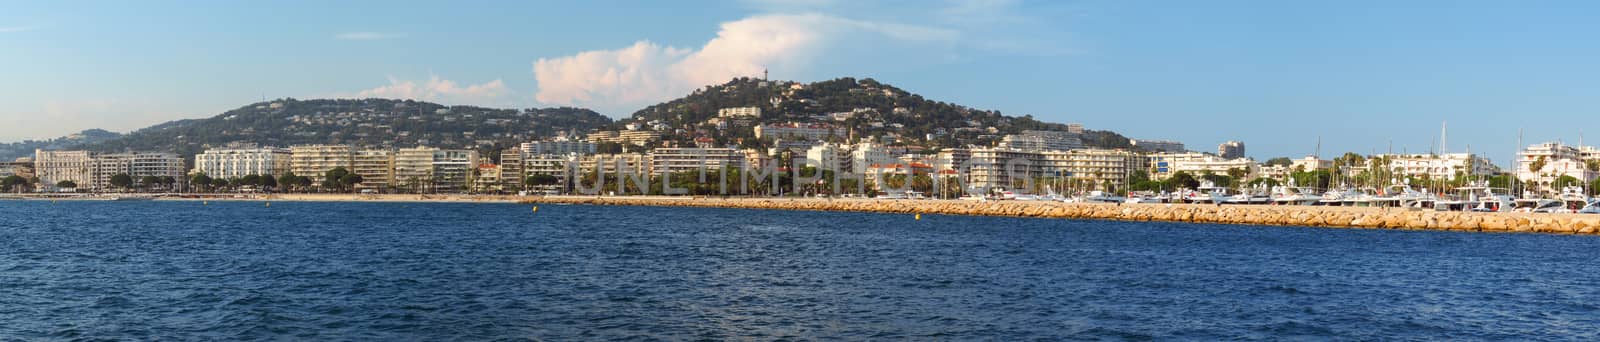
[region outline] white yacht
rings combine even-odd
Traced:
[[[1561,210],[1552,212],[1565,213],[1577,213],[1594,200],[1587,195],[1582,187],[1569,186],[1564,188],[1558,198],[1562,205]]]
[[[1314,194],[1313,190],[1309,188],[1290,186],[1279,186],[1272,189],[1272,203],[1278,205],[1311,205],[1320,201],[1322,197]]]
[[[1435,202],[1435,210],[1444,211],[1506,212],[1510,212],[1515,206],[1515,199],[1505,188],[1494,188],[1482,186],[1457,187],[1456,194],[1448,198],[1441,198]]]
[[[1120,203],[1126,201],[1124,197],[1113,194],[1100,191],[1091,191],[1085,198],[1087,202],[1102,203]]]
[[[1600,199],[1595,199],[1597,200],[1592,200],[1582,209],[1577,212],[1580,214],[1600,214]]]
[[[1518,199],[1514,201],[1512,212],[1519,212],[1530,213],[1534,212],[1545,213],[1550,213],[1561,208],[1562,203],[1556,200],[1539,198],[1533,199],[1528,199]]]

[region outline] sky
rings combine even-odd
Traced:
[[[766,68],[771,78],[809,82],[842,77],[871,77],[932,99],[1117,132],[1135,138],[1180,140],[1193,150],[1212,151],[1223,141],[1241,140],[1255,159],[1339,154],[1436,151],[1442,126],[1448,126],[1443,151],[1484,153],[1503,166],[1522,144],[1560,140],[1576,144],[1585,130],[1594,131],[1600,100],[1600,1],[1010,1],[1006,0],[848,1],[841,0],[408,2],[386,1],[167,2],[163,1],[0,1],[0,123],[0,142],[56,137],[92,127],[124,132],[171,120],[208,117],[263,99],[385,97],[498,107],[580,106],[615,117],[739,76],[758,76]]]

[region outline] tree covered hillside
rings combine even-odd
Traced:
[[[539,138],[565,133],[581,133],[612,123],[610,119],[590,110],[577,108],[497,109],[469,106],[450,106],[410,100],[373,99],[334,99],[312,100],[283,99],[252,104],[205,119],[174,121],[139,130],[119,138],[79,146],[92,150],[110,152],[128,150],[176,152],[190,157],[209,148],[236,142],[273,146],[288,146],[304,144],[348,144],[365,147],[393,148],[423,146],[493,150]]]
[[[864,137],[891,138],[901,144],[929,147],[963,147],[969,145],[990,146],[1002,136],[1026,130],[1066,131],[1068,125],[1038,121],[1030,115],[1017,117],[1005,115],[998,111],[977,109],[929,99],[871,79],[842,78],[806,84],[789,81],[767,81],[751,78],[737,78],[727,83],[698,89],[685,97],[650,106],[635,112],[632,118],[619,121],[612,129],[630,122],[644,123],[661,122],[673,129],[664,133],[666,139],[685,144],[699,137],[711,138],[722,144],[743,142],[747,146],[753,136],[746,129],[715,129],[712,124],[721,108],[742,107],[761,107],[762,114],[756,123],[825,123],[846,128],[855,136],[840,139],[858,141]],[[1085,132],[1084,141],[1091,146],[1115,148],[1127,147],[1127,139],[1112,131]]]

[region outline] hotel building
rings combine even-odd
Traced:
[[[238,148],[209,149],[202,153],[195,156],[194,173],[202,173],[212,178],[221,179],[238,179],[248,175],[255,175],[269,177],[275,177],[290,171],[292,161],[290,150],[282,148],[259,148],[242,147]]]

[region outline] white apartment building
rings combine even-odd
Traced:
[[[598,145],[594,142],[574,140],[554,140],[550,141],[541,141],[522,143],[518,149],[522,152],[524,156],[531,155],[567,155],[571,154],[586,155],[596,154]]]
[[[1475,154],[1463,153],[1443,154],[1445,155],[1421,154],[1383,154],[1378,156],[1386,157],[1391,161],[1389,166],[1397,175],[1416,177],[1427,176],[1431,179],[1454,179],[1458,172],[1468,177],[1489,176],[1499,173],[1499,168],[1488,159]]]
[[[1044,169],[1047,163],[1042,153],[1005,148],[984,148],[971,150],[970,162],[971,166],[967,176],[967,188],[994,187],[1010,189],[1034,177],[1043,177],[1052,175]]]
[[[952,149],[946,149],[941,151],[936,154],[936,160],[931,166],[935,168],[936,172],[940,174],[958,174],[962,172],[961,167],[971,159],[971,150],[962,148],[954,148]]]
[[[1558,142],[1547,142],[1528,146],[1518,153],[1515,172],[1517,178],[1531,185],[1537,185],[1538,191],[1551,192],[1560,191],[1552,186],[1555,180],[1563,176],[1570,176],[1587,184],[1600,176],[1600,171],[1589,168],[1588,162],[1592,160],[1600,160],[1600,152],[1592,147],[1580,147],[1565,145]],[[1539,169],[1533,169],[1536,163],[1541,164]]]
[[[661,132],[645,130],[624,130],[622,131],[604,131],[592,133],[587,136],[587,140],[595,143],[610,142],[640,146],[644,145],[650,142],[661,140]]]
[[[1130,139],[1130,145],[1137,149],[1149,152],[1164,153],[1183,153],[1187,151],[1183,143],[1177,141],[1165,140]]]
[[[354,149],[347,145],[302,145],[291,147],[291,170],[295,175],[308,178],[315,184],[320,184],[327,172],[337,168],[342,167],[348,170],[353,167],[354,155]]]
[[[362,177],[363,181],[355,186],[356,190],[381,190],[389,188],[395,184],[394,167],[396,152],[392,150],[362,150],[354,153],[352,160],[352,166],[349,171]]]
[[[729,148],[657,148],[649,153],[650,173],[658,175],[668,173],[698,171],[704,169],[709,173],[715,173],[723,167],[728,166],[738,169],[743,169],[744,154],[737,150]]]
[[[281,148],[261,147],[263,148],[231,148],[209,149],[202,153],[195,156],[194,172],[198,174],[204,174],[211,178],[228,179],[238,179],[248,175],[255,175],[267,177],[274,177],[289,172],[292,166],[290,149]]]
[[[792,123],[770,124],[765,124],[755,127],[755,135],[758,139],[773,138],[796,138],[808,140],[819,141],[824,140],[830,137],[844,137],[848,133],[843,129],[825,124],[804,124]]]
[[[399,149],[395,155],[394,173],[397,187],[417,192],[455,192],[467,190],[467,185],[473,181],[472,174],[477,165],[478,157],[476,151],[466,150],[450,150],[427,147]]]
[[[1068,132],[1027,130],[1019,134],[1005,135],[1000,143],[1001,147],[1005,147],[1028,151],[1062,151],[1080,149],[1085,147],[1081,140],[1080,135]]]
[[[1290,171],[1300,170],[1304,172],[1308,172],[1318,170],[1329,169],[1333,167],[1333,160],[1323,160],[1313,156],[1309,155],[1300,159],[1293,159],[1289,168]]]
[[[852,168],[852,172],[859,174],[865,174],[866,168],[872,164],[878,164],[899,162],[894,157],[893,151],[881,145],[870,143],[862,143],[856,145],[851,152],[851,159],[849,163]]]
[[[93,153],[86,151],[56,151],[36,150],[34,161],[35,174],[40,180],[42,187],[46,189],[56,189],[56,184],[65,181],[72,181],[82,187],[88,187],[92,176],[93,160]]]
[[[761,107],[732,107],[730,108],[722,108],[718,110],[718,117],[724,118],[745,117],[761,117]]]
[[[186,178],[185,173],[184,160],[175,153],[128,152],[123,153],[100,154],[94,157],[89,188],[93,190],[109,190],[113,188],[110,179],[117,174],[128,174],[136,183],[146,176],[163,177],[171,177],[179,182]]]
[[[1151,178],[1156,179],[1165,179],[1179,172],[1184,172],[1197,177],[1204,174],[1228,175],[1229,170],[1237,169],[1245,171],[1247,175],[1258,173],[1258,165],[1252,160],[1247,158],[1227,159],[1212,155],[1192,152],[1185,153],[1158,153],[1148,155],[1148,164],[1151,168]]]
[[[824,169],[832,169],[843,172],[845,171],[854,172],[852,151],[845,145],[830,143],[824,143],[813,146],[805,151],[804,155],[807,160],[809,165]]]
[[[1104,188],[1105,184],[1110,183],[1114,189],[1127,189],[1129,176],[1133,171],[1144,169],[1145,157],[1123,150],[1093,149],[1078,149],[1067,151],[1052,151],[1043,153],[1043,158],[1046,164],[1043,169],[1047,176],[1086,181],[1099,190],[1114,190]]]
[[[503,189],[518,189],[523,188],[523,183],[526,177],[523,172],[525,168],[524,160],[526,158],[520,148],[511,148],[501,151],[500,157],[500,173],[498,176],[501,181]]]
[[[542,186],[530,186],[528,190],[548,190],[565,191],[569,172],[568,168],[571,163],[576,163],[577,159],[576,155],[561,156],[553,155],[533,155],[522,161],[524,174],[523,178],[530,177],[536,175],[546,175],[555,177],[559,180],[557,185]],[[506,160],[502,160],[503,166]]]

